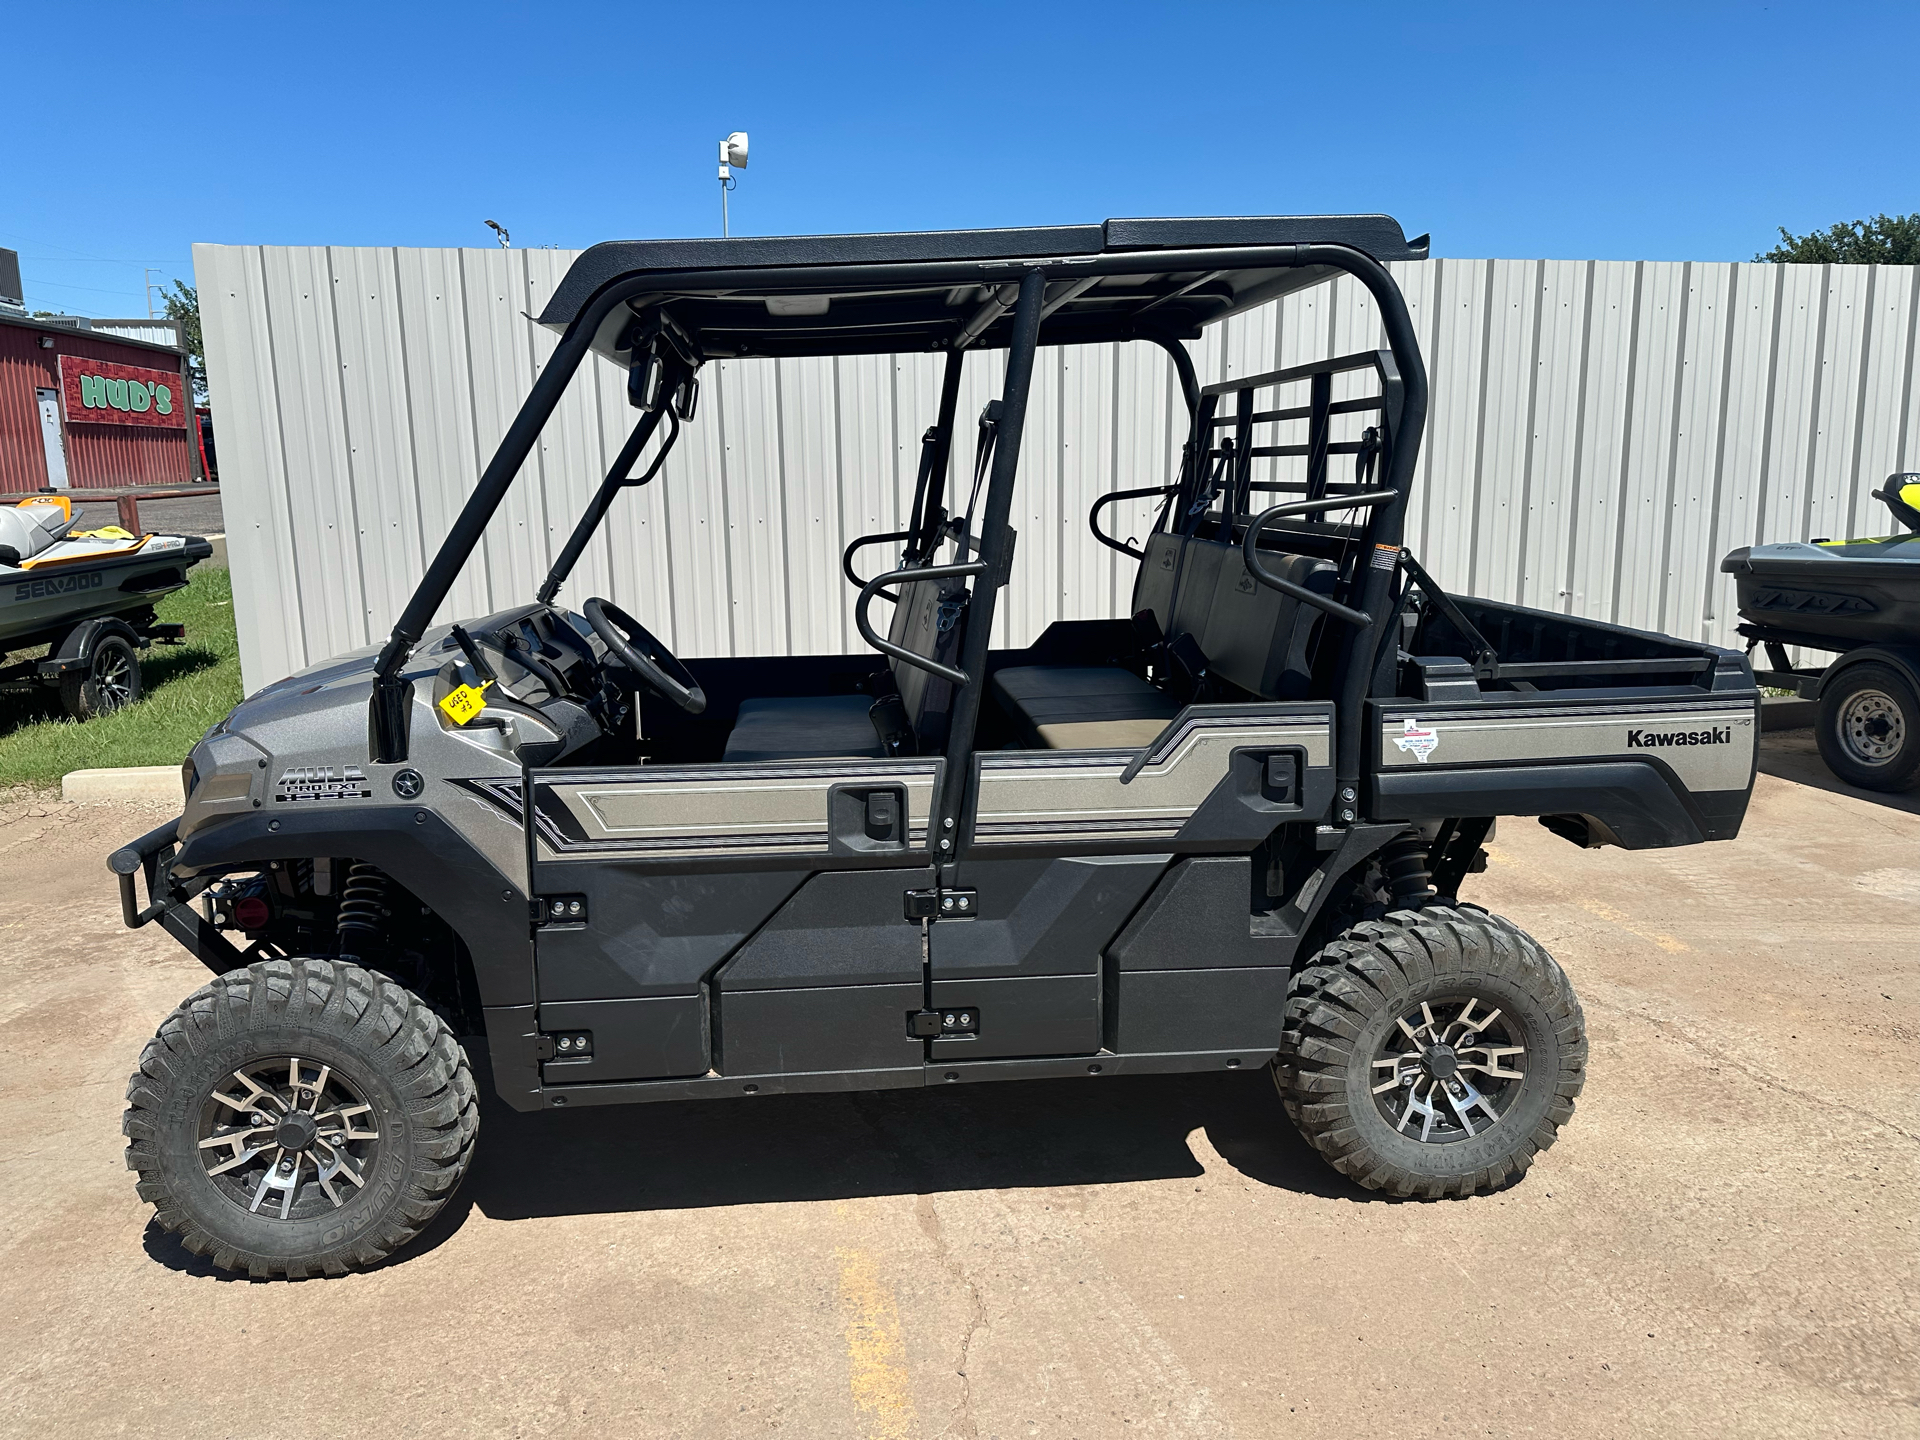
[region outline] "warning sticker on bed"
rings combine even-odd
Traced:
[[[1397,562],[1401,547],[1376,543],[1371,563],[1372,568],[1387,570],[1392,569]]]
[[[1438,734],[1433,728],[1421,726],[1416,718],[1408,718],[1403,723],[1403,734],[1393,737],[1393,744],[1404,752],[1414,755],[1418,761],[1425,763],[1438,744]]]
[[[484,690],[494,682],[486,681],[479,687],[463,684],[453,690],[438,703],[440,707],[456,725],[465,726],[485,709]]]

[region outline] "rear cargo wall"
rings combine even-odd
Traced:
[[[1891,471],[1920,467],[1914,352],[1919,288],[1910,267],[1447,259],[1394,266],[1425,349],[1434,393],[1408,542],[1445,584],[1480,595],[1723,643],[1735,639],[1731,580],[1716,569],[1727,549],[1762,540],[1886,533],[1886,510],[1867,494]],[[573,252],[201,246],[195,246],[246,683],[251,687],[384,636],[556,342],[532,321],[574,257]],[[655,485],[623,495],[562,596],[603,595],[642,618],[685,656],[859,650],[837,556],[850,539],[903,524],[921,436],[936,410],[940,359],[917,355],[709,364],[698,415]],[[1102,492],[1165,482],[1183,435],[1171,367],[1154,347],[1099,345],[1041,353],[1012,519],[1021,536],[995,642],[1022,644],[1055,619],[1127,614],[1133,566],[1087,534],[1086,510]],[[632,422],[620,371],[596,358],[570,390],[449,601],[444,616],[476,615],[530,597]],[[1191,345],[1203,384],[1382,344],[1373,300],[1346,278],[1231,320]],[[1005,356],[989,353],[970,362],[955,480],[971,474],[971,418],[997,389]],[[1146,505],[1108,512],[1119,535],[1145,531]],[[1362,419],[1346,416],[1334,438],[1355,438]],[[1340,377],[1335,398],[1356,392],[1358,377]]]

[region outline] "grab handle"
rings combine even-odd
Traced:
[[[1372,626],[1372,617],[1276,575],[1266,569],[1259,560],[1257,541],[1260,530],[1273,519],[1349,508],[1377,506],[1398,498],[1398,491],[1384,490],[1317,499],[1288,502],[1270,508],[1251,521],[1243,541],[1243,556],[1247,569],[1259,583],[1318,609],[1343,622],[1362,628]]]
[[[883,573],[865,584],[855,606],[855,621],[862,638],[872,647],[882,653],[947,680],[958,687],[972,683],[966,672],[918,654],[877,635],[872,628],[868,615],[869,604],[883,585],[895,583],[904,584],[919,580],[976,576],[989,569],[985,561],[971,563],[901,569]]]

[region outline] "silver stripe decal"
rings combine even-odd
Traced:
[[[1119,780],[1139,752],[1129,750],[989,752],[978,756],[979,784],[973,835],[974,846],[1116,840],[1163,841],[1174,837],[1225,776],[1233,750],[1240,748],[1298,746],[1305,750],[1308,766],[1326,767],[1332,761],[1332,723],[1330,714],[1212,715],[1190,711],[1154,744],[1148,762],[1127,785]]]
[[[556,856],[657,858],[829,854],[828,794],[835,786],[868,782],[899,784],[906,793],[909,848],[924,850],[933,793],[942,762],[934,757],[899,760],[844,760],[824,762],[752,762],[730,765],[670,765],[619,771],[536,775],[536,787],[549,801],[536,810],[536,831],[542,846]],[[549,810],[556,801],[573,824],[565,828]]]
[[[1754,703],[1746,699],[1728,702],[1529,706],[1525,710],[1405,707],[1382,712],[1379,735],[1380,769],[1386,771],[1512,763],[1655,757],[1666,763],[1685,786],[1694,791],[1744,790],[1748,785],[1758,741]],[[1689,736],[1687,744],[1660,744],[1661,736]]]

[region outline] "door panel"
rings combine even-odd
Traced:
[[[943,1011],[963,1007],[975,1011],[977,1034],[932,1041],[932,1055],[937,1061],[1092,1053],[1100,1046],[1101,955],[1172,859],[1164,855],[966,860],[959,867],[959,887],[976,890],[977,919],[942,919],[930,927],[934,1008]]]
[[[930,871],[914,869],[827,872],[813,876],[717,974],[716,987],[723,995],[748,990],[920,982],[924,967],[920,928],[904,920],[903,892],[928,886]]]
[[[910,1037],[905,1017],[922,1005],[923,985],[917,978],[912,983],[729,992],[718,1003],[718,1067],[727,1075],[787,1075],[814,1072],[923,1068],[925,1041]]]
[[[924,980],[918,930],[902,919],[903,889],[924,884],[929,806],[943,763],[938,759],[847,759],[535,772],[532,813],[535,894],[544,906],[580,901],[583,916],[536,925],[535,952],[542,1032],[592,1031],[591,1056],[547,1063],[553,1081],[655,1078],[703,1073],[711,1066],[735,1074],[863,1068],[922,1061],[924,1042],[907,1038],[907,1013],[922,1006]],[[518,782],[496,781],[476,786],[519,813]],[[750,955],[729,1002],[725,975],[735,954]]]
[[[935,1063],[998,1058],[1094,1054],[1101,1046],[1101,978],[1095,974],[936,980],[933,987],[935,1010],[972,1012],[979,1031],[975,1035],[931,1040],[930,1053]]]
[[[697,1076],[709,1070],[709,1030],[706,1001],[701,994],[664,997],[541,1003],[539,1020],[543,1031],[568,1037],[588,1036],[591,1051],[582,1059],[559,1054],[543,1063],[543,1081],[550,1084]]]
[[[589,920],[577,926],[543,926],[537,933],[538,994],[543,1002],[689,994],[808,879],[804,871],[662,875],[629,861],[547,863],[538,867],[540,895],[584,894]]]

